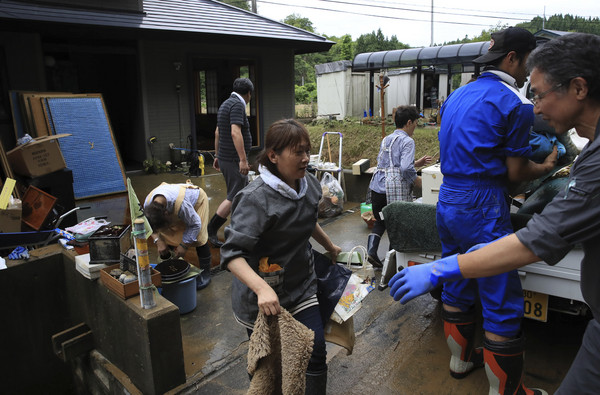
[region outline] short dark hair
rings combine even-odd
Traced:
[[[414,106],[400,106],[396,109],[394,121],[396,128],[402,128],[407,124],[409,120],[415,121],[420,117],[417,108]]]
[[[265,145],[263,150],[259,155],[257,159],[258,163],[264,166],[273,174],[280,176],[276,166],[268,157],[268,154],[271,150],[280,155],[286,148],[290,147],[294,149],[301,146],[307,150],[311,149],[310,137],[307,130],[303,124],[293,119],[283,119],[273,123],[269,128],[265,136]]]
[[[253,93],[254,89],[253,83],[252,83],[250,79],[246,78],[238,78],[234,81],[233,86],[233,91],[241,95],[247,94],[248,92]]]
[[[600,36],[583,33],[570,33],[563,36],[550,40],[533,51],[527,60],[527,67],[530,72],[535,68],[544,74],[546,82],[550,84],[566,84],[561,89],[566,89],[566,85],[572,78],[579,77],[585,79],[588,85],[588,96],[595,101],[600,101]]]
[[[171,225],[171,216],[167,209],[162,205],[153,200],[152,202],[147,205],[144,209],[144,214],[149,221],[150,225],[153,229],[163,229]]]

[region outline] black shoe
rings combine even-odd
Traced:
[[[383,264],[380,260],[377,255],[377,251],[379,246],[380,240],[380,236],[374,233],[368,234],[368,243],[367,247],[368,261],[372,264],[374,268],[382,268]]]
[[[217,235],[216,234],[216,233],[211,235],[209,232],[208,239],[208,240],[213,247],[216,248],[221,248],[224,243],[219,240]]]
[[[209,242],[216,248],[220,248],[224,244],[218,238],[217,233],[219,228],[226,222],[226,218],[222,218],[215,213],[209,222],[207,226],[208,238]]]

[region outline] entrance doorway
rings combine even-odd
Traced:
[[[231,95],[233,83],[236,78],[248,78],[255,84],[255,91],[246,109],[246,113],[248,118],[253,148],[260,145],[257,110],[258,96],[256,90],[255,62],[251,60],[193,58],[195,124],[197,149],[201,151],[214,151],[214,134],[217,124],[217,113],[220,105]]]

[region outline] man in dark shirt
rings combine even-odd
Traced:
[[[217,233],[219,229],[226,221],[230,213],[234,196],[248,184],[248,173],[250,169],[247,155],[252,144],[249,126],[246,114],[246,106],[249,102],[254,89],[253,83],[248,78],[237,78],[233,84],[233,91],[230,97],[220,106],[217,117],[217,127],[215,131],[215,156],[213,167],[224,174],[227,190],[227,197],[220,204],[208,225],[209,241],[216,247],[221,247],[222,243],[218,239]]]

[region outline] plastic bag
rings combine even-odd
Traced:
[[[344,266],[337,264],[332,264],[331,259],[315,250],[313,250],[315,272],[317,277],[317,297],[319,302],[319,306],[323,323],[327,323],[341,297],[351,275],[352,271]]]
[[[371,283],[367,283],[361,278],[357,274],[353,273],[350,278],[338,303],[335,307],[334,313],[330,318],[336,322],[341,323],[352,317],[362,306],[362,300],[375,288]]]
[[[325,172],[321,180],[322,196],[318,205],[318,214],[320,218],[327,218],[339,215],[343,212],[344,193],[338,181],[333,176],[330,172]]]

